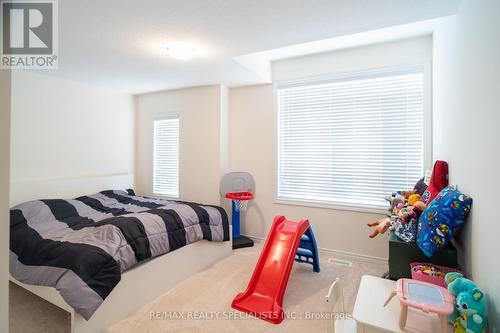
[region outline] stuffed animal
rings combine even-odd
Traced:
[[[415,184],[414,189],[415,193],[421,196],[422,196],[427,189],[428,185],[425,181],[425,177],[423,177]]]
[[[418,200],[419,202],[420,196],[419,194],[411,194],[408,198],[408,204],[409,206],[413,206]]]
[[[455,333],[462,331],[469,333],[481,333],[486,332],[487,325],[486,314],[486,306],[483,292],[480,290],[474,282],[468,279],[464,278],[462,274],[454,272],[446,273],[445,279],[448,291],[456,296],[455,303],[456,310],[450,317],[451,321],[455,326]]]
[[[412,207],[408,208],[408,210],[399,216],[401,220],[407,223],[412,219],[416,220],[417,222],[419,218],[422,213],[426,208],[426,204],[420,201],[417,201]]]
[[[461,324],[461,317],[458,317],[454,320],[453,325],[454,329],[453,332],[456,333],[466,333],[465,329],[464,328]]]
[[[397,237],[406,242],[415,242],[417,235],[418,221],[419,217],[425,209],[426,205],[421,201],[417,201],[414,206],[409,207],[405,207],[398,212],[397,217],[394,222],[394,230]]]
[[[412,273],[420,272],[427,275],[434,277],[439,277],[444,279],[445,275],[445,273],[434,266],[429,264],[430,265],[417,265],[412,267]]]
[[[408,211],[408,207],[401,203],[393,210],[393,215],[398,216],[398,217],[404,214]]]
[[[404,200],[402,196],[394,194],[390,197],[386,199],[390,202],[389,213],[392,214],[396,214],[400,209],[404,207]]]
[[[367,224],[370,227],[376,227],[369,236],[370,238],[374,238],[375,237],[379,234],[383,234],[384,233],[388,230],[391,225],[391,221],[390,218],[386,217],[387,218],[380,219]]]
[[[408,200],[411,195],[415,194],[415,190],[413,189],[408,189],[410,190],[405,190],[401,191],[401,194],[405,200]]]
[[[424,274],[434,277],[443,277],[444,273],[440,271],[435,267],[434,266],[430,266],[426,268],[423,271]]]

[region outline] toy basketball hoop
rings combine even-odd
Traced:
[[[253,242],[251,239],[240,234],[240,218],[243,217],[240,213],[246,211],[248,206],[248,202],[254,198],[255,188],[255,183],[252,176],[246,172],[231,172],[224,175],[221,180],[220,191],[222,197],[231,200],[232,211],[231,216],[232,227],[233,249],[253,246]]]
[[[234,209],[239,212],[242,211],[246,211],[248,205],[248,201],[252,199],[253,199],[253,194],[250,192],[232,192],[226,194],[226,198],[231,199],[233,204]]]

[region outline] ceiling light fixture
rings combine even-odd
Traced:
[[[176,42],[167,45],[167,50],[171,57],[175,59],[182,60],[187,61],[185,60],[190,60],[194,55],[196,51],[195,47],[191,44],[183,42]]]

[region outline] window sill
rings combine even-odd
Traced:
[[[154,194],[154,193],[150,196],[153,198],[167,200],[171,200],[176,201],[180,200],[180,197],[166,196],[168,195]]]
[[[341,204],[333,204],[321,202],[299,201],[300,200],[282,199],[276,198],[274,202],[275,204],[284,205],[298,206],[314,208],[319,208],[335,210],[340,210],[358,212],[387,215],[388,211],[388,207],[380,206],[376,206],[370,207],[352,204],[353,205]]]

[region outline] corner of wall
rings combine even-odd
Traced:
[[[226,86],[222,85],[220,87],[220,145],[220,170],[221,176],[228,172],[229,166],[229,90]]]
[[[134,183],[133,181],[134,190],[137,190],[138,183],[137,180],[138,176],[137,174],[138,166],[137,164],[139,152],[138,154],[139,147],[138,142],[138,114],[139,96],[135,95],[132,96],[133,102],[133,115],[134,123],[133,121],[134,131],[134,137],[133,160],[133,168],[132,173],[134,176]]]
[[[488,324],[491,332],[500,332],[500,290],[498,286],[498,277],[500,273],[497,242],[500,229],[496,216],[498,204],[495,185],[500,183],[500,178],[496,166],[500,165],[500,152],[497,135],[500,118],[498,108],[500,65],[500,46],[498,35],[500,28],[500,1],[486,1],[464,0],[457,16],[444,18],[434,33],[433,55],[434,59],[433,87],[435,139],[435,158],[447,160],[450,166],[450,184],[457,184],[460,190],[474,199],[474,203],[463,230],[456,241],[462,257],[465,270],[485,293],[488,304]]]

